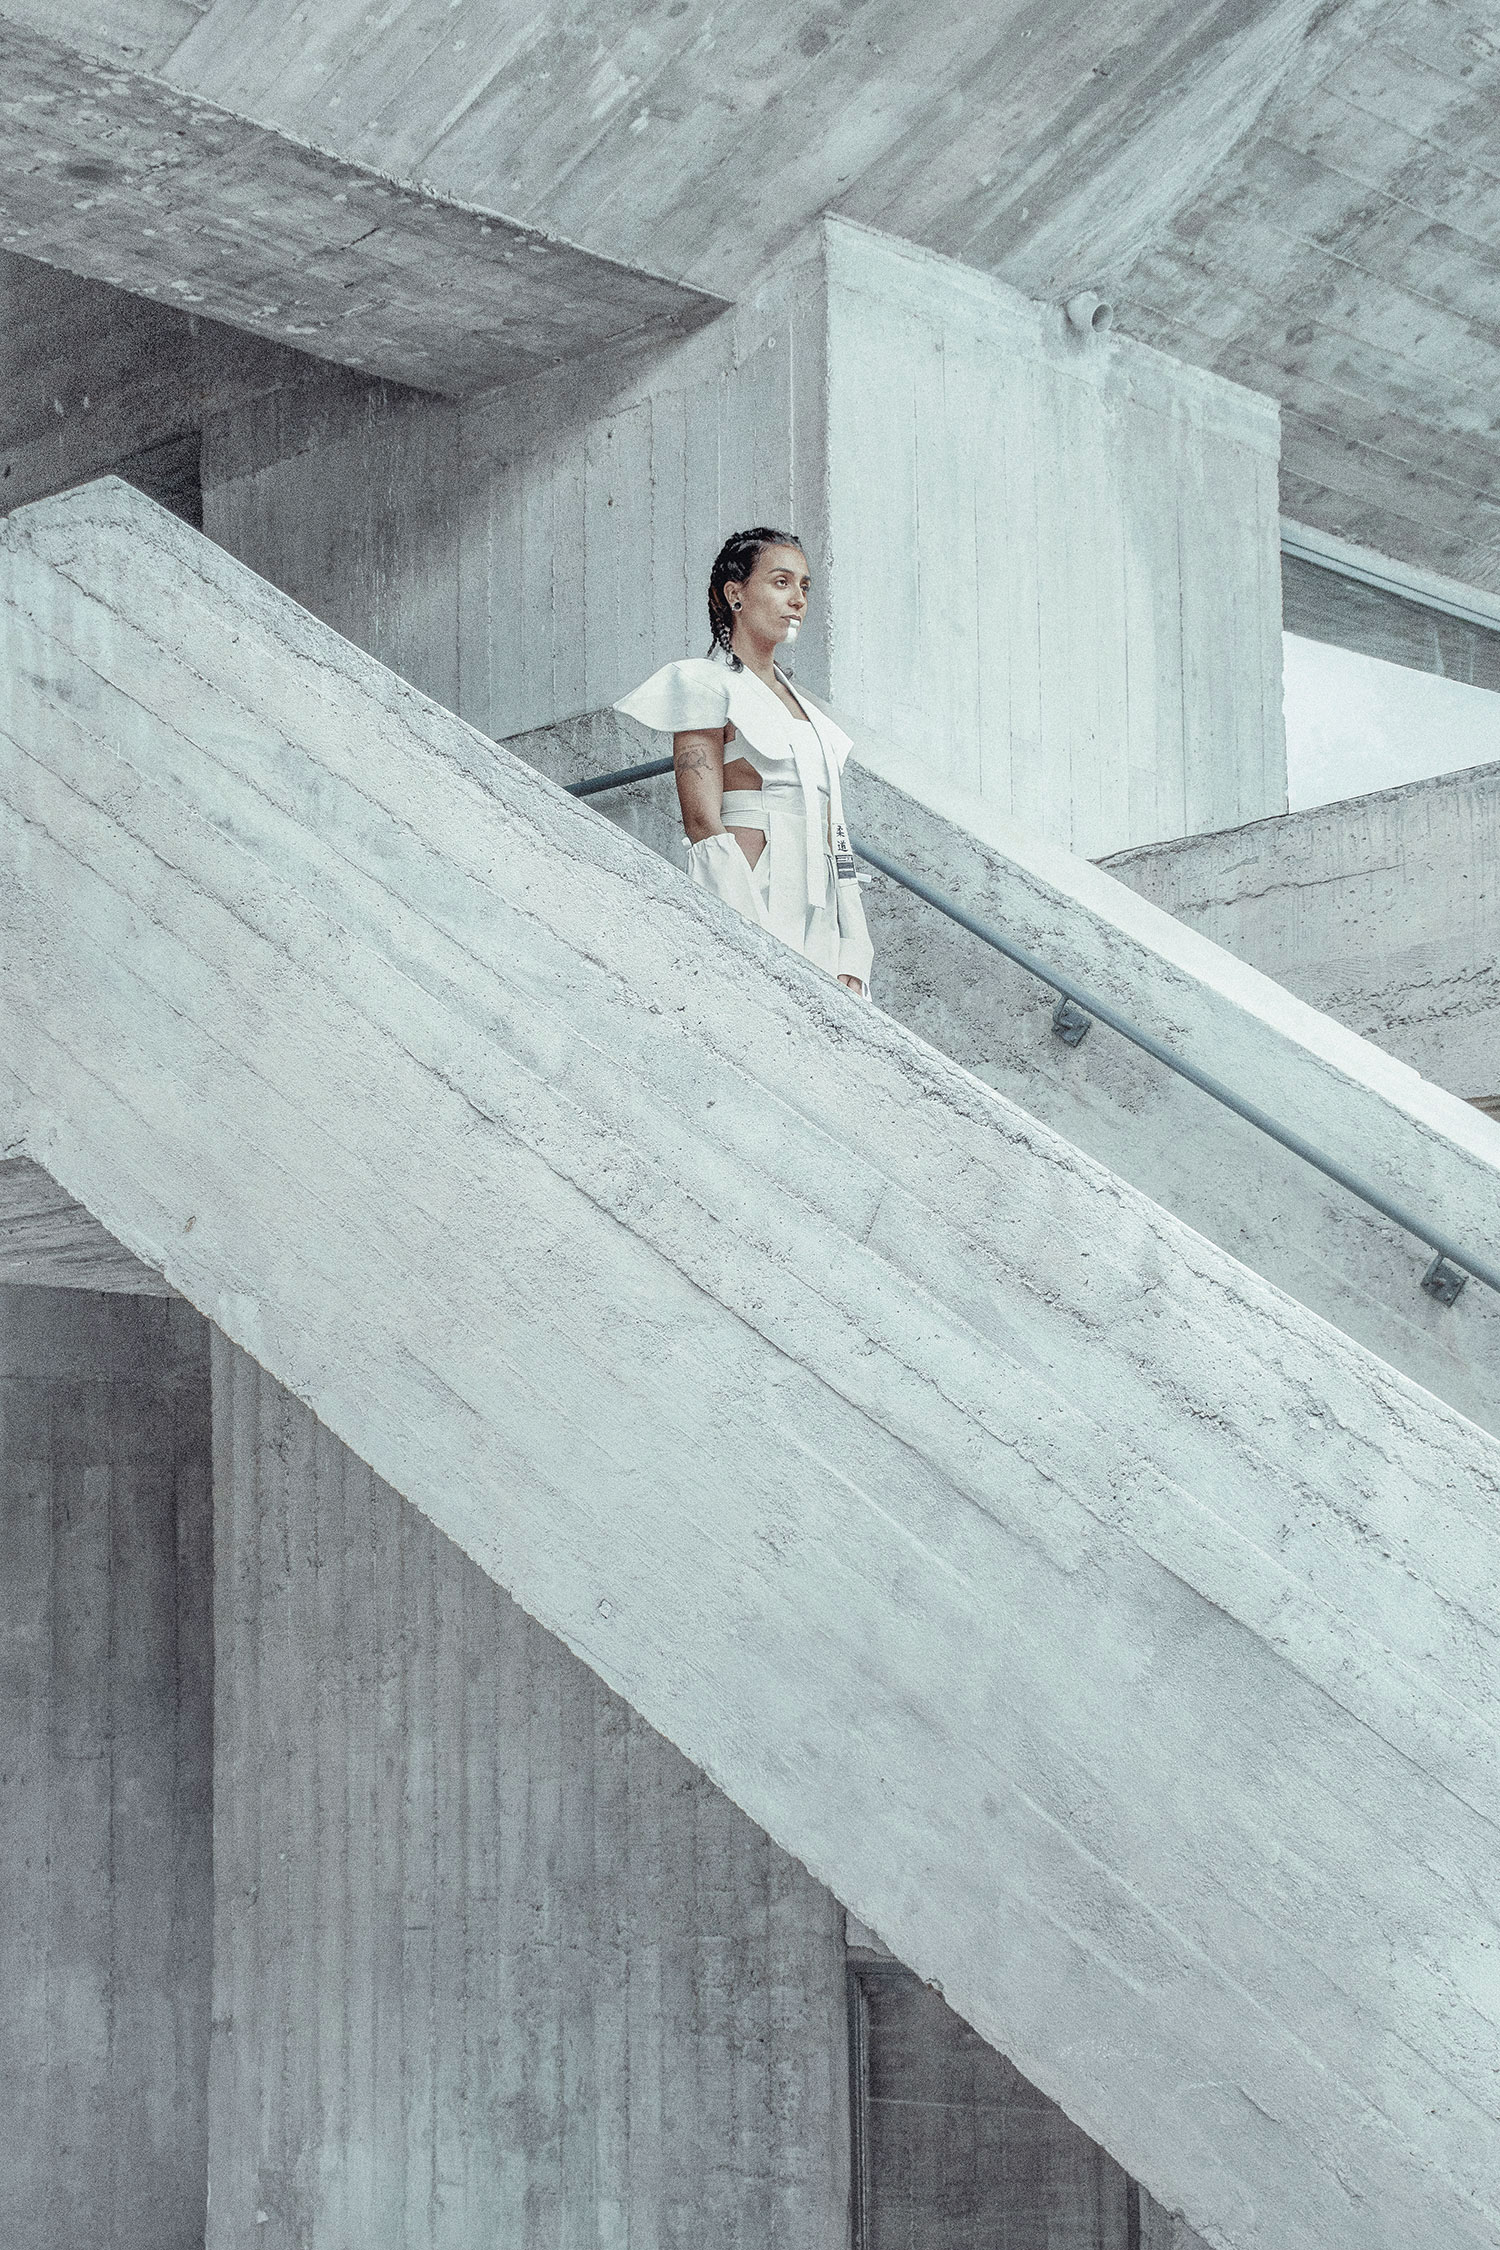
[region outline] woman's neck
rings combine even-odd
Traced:
[[[775,655],[778,644],[764,640],[759,635],[750,633],[742,624],[733,632],[731,644],[733,651],[747,671],[751,671],[769,687],[776,687]]]

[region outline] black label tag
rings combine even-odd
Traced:
[[[834,854],[836,880],[840,882],[853,882],[857,880],[856,863],[846,829],[840,824],[835,831]]]

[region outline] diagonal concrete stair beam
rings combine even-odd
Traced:
[[[1500,1136],[1477,1110],[1142,897],[1106,870],[1036,836],[976,795],[936,782],[919,746],[883,741],[854,726],[859,752],[845,790],[856,837],[869,841],[1064,975],[1123,1010],[1141,1028],[1310,1141],[1346,1170],[1500,1269]],[[892,1014],[1244,1262],[1486,1428],[1500,1430],[1500,1295],[1476,1283],[1445,1308],[1419,1286],[1432,1249],[1105,1027],[1070,1049],[1052,1034],[1053,991],[883,877],[868,895],[877,948],[877,998]],[[661,740],[608,709],[517,736],[506,747],[564,783],[657,756]],[[600,808],[680,866],[682,833],[669,777],[598,801]]]
[[[905,1030],[842,993],[136,494],[110,481],[12,515],[0,535],[6,694],[0,750],[0,1119],[27,1152],[568,1642],[1140,2178],[1223,2250],[1459,2250],[1492,2242],[1500,2213],[1495,1912],[1500,1445]]]

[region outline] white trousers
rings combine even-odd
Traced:
[[[763,828],[767,841],[753,869],[735,837],[723,832],[687,847],[690,877],[748,919],[768,929],[830,974],[855,976],[868,990],[873,954],[857,882],[836,882],[832,852],[825,854],[824,882],[808,884],[807,825],[800,786],[757,792],[725,792],[725,824]],[[809,890],[823,893],[816,904],[810,902]]]

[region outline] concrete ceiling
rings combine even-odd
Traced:
[[[1285,409],[1287,509],[1325,528],[1489,586],[1500,586],[1500,26],[1493,0],[931,0],[805,0],[795,14],[698,0],[234,0],[0,0],[0,16],[108,62],[135,102],[147,73],[209,120],[248,118],[297,157],[235,141],[233,164],[324,177],[308,152],[410,185],[386,264],[371,301],[414,289],[430,331],[439,269],[457,256],[431,206],[462,205],[558,244],[555,302],[529,338],[524,274],[487,330],[491,265],[472,256],[449,308],[480,342],[444,388],[583,346],[595,333],[569,292],[610,298],[600,335],[697,317],[707,299],[733,298],[820,209],[832,208],[979,265],[1039,297],[1089,282],[1112,296],[1125,330],[1279,397]],[[363,343],[346,278],[361,246],[338,238],[339,307],[319,300],[311,349]],[[212,165],[184,168],[174,252],[187,259],[195,207],[212,205]],[[206,310],[255,326],[213,283],[229,266],[220,240],[191,267]],[[287,188],[287,250],[260,243],[266,267],[292,265],[315,296]],[[68,215],[53,214],[48,248],[7,233],[10,246],[76,265]],[[421,382],[379,339],[353,363]],[[30,173],[32,206],[58,174]],[[135,273],[152,266],[136,225]]]
[[[348,161],[133,70],[82,56],[42,34],[0,19],[0,246],[367,372],[440,393],[463,394],[594,350],[683,330],[723,309],[721,301]]]

